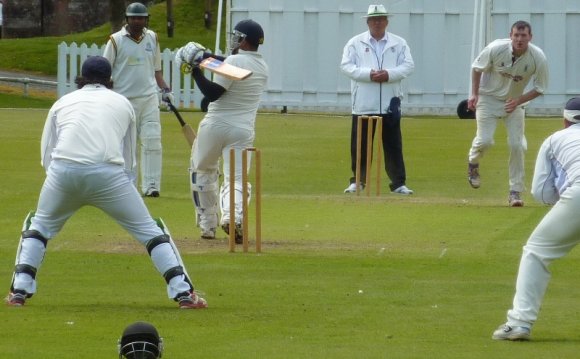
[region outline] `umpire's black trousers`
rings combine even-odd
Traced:
[[[406,184],[406,173],[402,149],[402,139],[400,123],[401,122],[400,99],[395,96],[391,101],[388,114],[363,114],[367,116],[378,116],[382,117],[382,139],[385,170],[391,182],[389,186],[392,191]],[[367,135],[368,121],[363,121],[362,125],[361,168],[360,179],[362,183],[366,183],[367,139]],[[354,176],[356,176],[356,170],[357,128],[358,118],[359,114],[352,114],[351,141],[351,169]],[[373,140],[375,135],[376,125],[374,125],[372,130]],[[350,183],[355,183],[355,177],[351,177]]]

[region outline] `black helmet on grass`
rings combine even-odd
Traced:
[[[163,349],[163,340],[159,335],[156,329],[152,324],[145,322],[135,322],[127,327],[124,331],[119,341],[119,359],[156,359],[162,357]]]

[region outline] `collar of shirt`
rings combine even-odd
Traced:
[[[511,57],[512,55],[512,65],[520,58],[524,56],[529,50],[530,43],[528,44],[528,48],[522,53],[521,54],[516,56],[514,53],[515,51],[511,42],[510,42],[509,46]]]
[[[131,35],[127,29],[127,26],[129,25],[124,25],[121,30],[123,35],[124,36],[131,37]],[[144,27],[140,38],[139,40],[143,38],[145,35],[147,31],[147,28]]]
[[[251,51],[239,49],[238,51],[238,55],[239,54],[261,57],[261,54],[259,52],[255,51]]]
[[[370,31],[368,33],[368,41],[374,49],[376,53],[380,55],[383,51],[388,41],[388,32],[387,34],[386,30],[384,35],[380,40],[376,40],[375,38],[371,36]]]
[[[83,86],[83,88],[92,89],[98,89],[106,87],[101,84],[95,83],[90,83],[92,84],[87,84]]]

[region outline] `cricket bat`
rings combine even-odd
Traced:
[[[191,127],[190,125],[185,122],[178,111],[172,103],[168,103],[168,106],[170,109],[176,116],[181,126],[182,132],[188,143],[189,143],[190,147],[192,146],[196,137],[196,133],[195,132]]]
[[[221,75],[227,78],[234,80],[243,80],[252,75],[252,71],[240,68],[236,66],[229,64],[217,59],[212,57],[208,57],[201,62],[199,66],[210,71]]]

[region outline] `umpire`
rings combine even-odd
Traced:
[[[351,168],[354,175],[344,193],[356,192],[356,153],[357,121],[358,115],[381,116],[383,123],[382,137],[385,162],[385,170],[390,179],[390,190],[394,193],[405,195],[409,195],[414,192],[406,186],[406,173],[402,150],[402,138],[400,124],[401,119],[400,100],[403,94],[400,82],[414,71],[414,64],[409,47],[403,38],[386,31],[389,15],[384,5],[369,5],[366,20],[369,30],[355,36],[348,41],[344,48],[340,67],[343,73],[351,79],[352,103],[351,156]],[[366,175],[365,171],[367,158],[366,147],[367,140],[366,136],[367,126],[363,122],[361,157],[362,162],[360,190],[364,187],[366,182]]]

